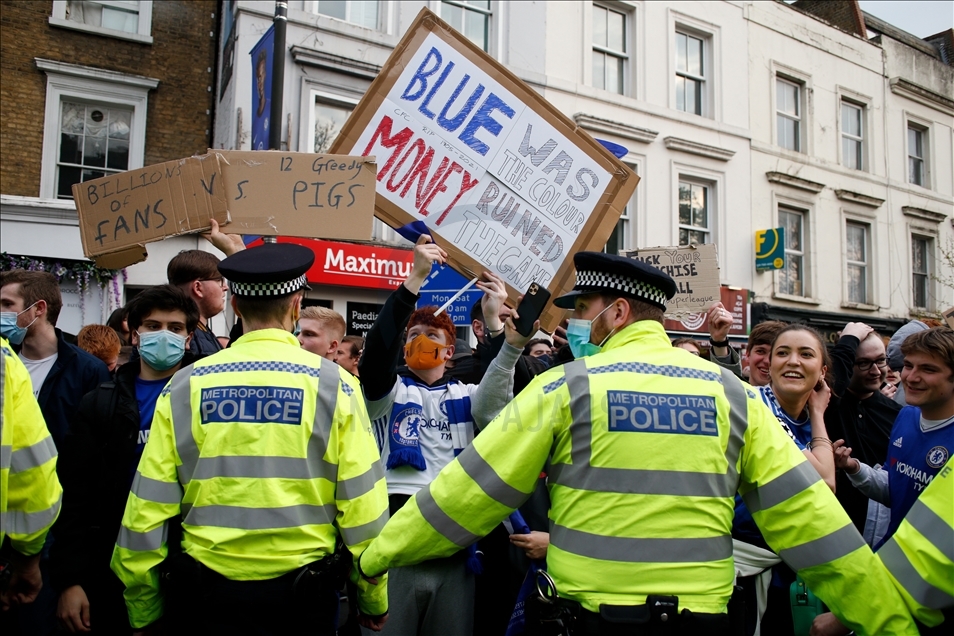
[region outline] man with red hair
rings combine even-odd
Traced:
[[[456,328],[446,312],[435,315],[436,306],[415,310],[418,293],[434,262],[444,263],[448,255],[425,234],[416,243],[412,270],[406,281],[390,296],[368,334],[358,371],[384,466],[392,515],[420,490],[424,499],[428,485],[472,440],[476,429],[488,424],[512,398],[514,365],[536,329],[527,338],[517,333],[510,318],[504,326],[498,317],[507,293],[502,279],[487,271],[477,286],[484,294],[482,301],[485,324],[491,333],[505,332],[506,337],[479,385],[466,384],[445,375],[446,363],[455,354]],[[405,635],[469,634],[472,630],[474,606],[474,587],[472,547],[450,557],[391,571],[389,590],[390,618],[382,633]],[[398,368],[403,349],[405,366]]]

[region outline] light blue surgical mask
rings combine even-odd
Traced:
[[[139,339],[139,352],[143,361],[156,371],[165,371],[171,369],[181,361],[185,352],[186,337],[166,330],[138,333]]]
[[[569,319],[567,329],[567,340],[574,358],[578,359],[599,353],[603,345],[613,333],[615,329],[608,334],[598,346],[591,342],[591,333],[592,323],[601,315],[613,305],[608,305],[596,316],[592,320],[574,319]]]
[[[20,345],[25,338],[29,327],[37,320],[38,316],[25,327],[18,326],[17,322],[18,316],[32,308],[37,303],[35,302],[19,313],[13,312],[0,312],[0,334],[8,340],[12,345]]]

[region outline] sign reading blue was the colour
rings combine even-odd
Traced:
[[[785,243],[784,238],[784,227],[756,231],[755,240],[756,270],[763,270],[782,269],[785,263],[784,254]]]
[[[331,151],[377,157],[376,215],[397,228],[418,220],[426,223],[435,241],[450,253],[449,264],[469,279],[488,269],[504,279],[512,303],[533,281],[556,294],[573,286],[572,256],[577,250],[602,249],[639,178],[625,165],[518,78],[427,9],[422,10],[339,135]],[[563,314],[559,312],[543,317],[544,326],[556,327]]]

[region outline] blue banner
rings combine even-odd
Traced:
[[[435,265],[422,286],[419,300],[417,304],[418,308],[431,305],[442,307],[449,299],[466,286],[469,281],[450,267]],[[471,326],[470,313],[475,303],[479,302],[484,293],[475,288],[471,288],[454,301],[446,311],[451,318],[455,326]]]
[[[250,52],[252,65],[252,150],[269,150],[269,122],[271,105],[272,75],[272,70],[274,50],[274,25],[265,33]]]

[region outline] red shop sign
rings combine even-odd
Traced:
[[[396,289],[409,275],[413,262],[413,252],[409,249],[400,249],[377,246],[292,237],[277,237],[279,243],[294,243],[310,248],[316,255],[315,263],[307,272],[308,282],[316,284],[391,290]]]

